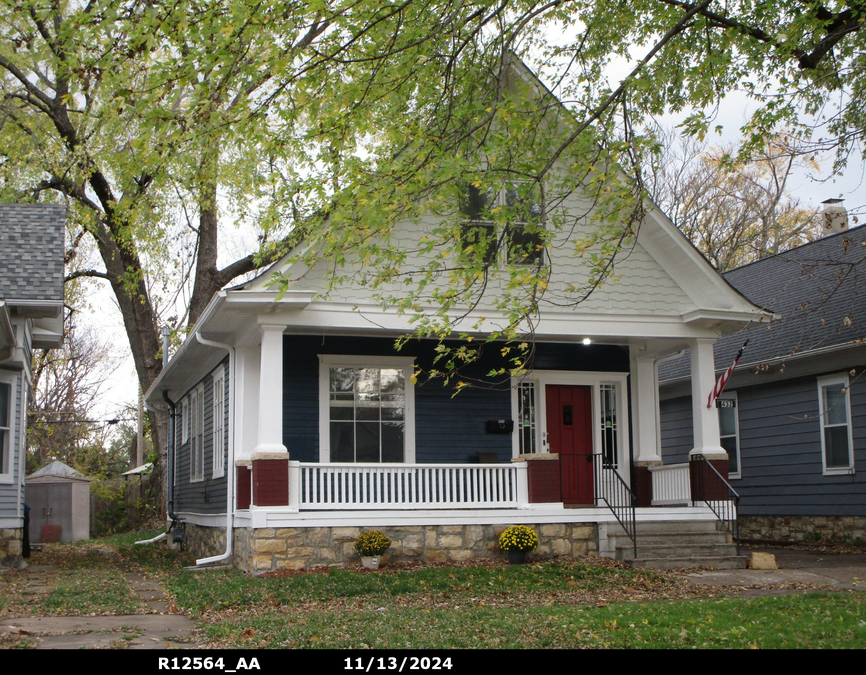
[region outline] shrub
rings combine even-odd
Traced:
[[[376,530],[369,530],[360,534],[354,546],[359,555],[363,557],[376,556],[384,554],[391,545],[390,539],[380,531]]]
[[[538,547],[539,541],[536,532],[526,525],[515,525],[509,527],[500,534],[499,541],[499,545],[502,551],[531,551]]]

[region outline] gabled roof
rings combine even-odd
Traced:
[[[757,305],[773,311],[779,318],[768,325],[753,326],[722,338],[715,344],[715,366],[717,371],[728,367],[739,349],[748,338],[749,342],[737,370],[783,359],[821,353],[858,344],[866,345],[866,227],[860,226],[724,273],[725,279]],[[689,360],[685,357],[660,365],[659,380],[663,382],[688,377],[690,370]]]
[[[64,229],[66,210],[64,205],[44,204],[0,204],[0,300],[63,301],[64,263]]]
[[[33,473],[27,476],[27,480],[34,479],[59,478],[85,480],[91,480],[75,469],[60,461],[54,461]]]

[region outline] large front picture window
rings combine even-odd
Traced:
[[[412,371],[402,366],[338,364],[327,364],[327,411],[329,450],[329,462],[400,463],[407,461],[407,421],[408,409],[407,384]]]

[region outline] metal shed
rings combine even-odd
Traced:
[[[25,478],[25,500],[31,508],[30,529],[30,540],[34,543],[55,541],[68,542],[90,539],[90,479],[71,467],[59,461],[55,461]]]

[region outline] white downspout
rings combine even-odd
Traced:
[[[229,354],[229,400],[231,408],[229,419],[230,427],[228,437],[228,455],[225,468],[227,477],[227,512],[226,535],[226,551],[219,555],[196,560],[196,565],[204,565],[218,562],[228,559],[232,553],[233,539],[234,497],[236,471],[234,464],[234,444],[236,404],[235,399],[235,382],[237,375],[235,371],[235,348],[230,345],[205,339],[201,335],[199,331],[195,335],[197,341],[203,345],[227,350]]]

